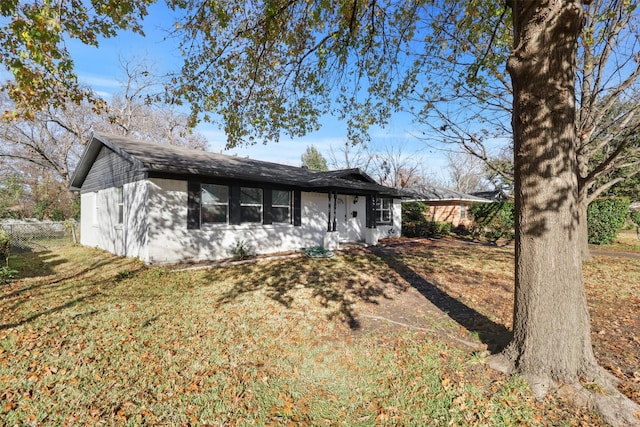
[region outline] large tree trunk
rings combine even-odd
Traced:
[[[587,220],[588,200],[587,189],[580,189],[578,196],[578,215],[577,213],[578,221],[578,244],[582,261],[591,261],[592,258],[588,242],[588,224]]]
[[[575,95],[574,91],[577,42],[584,20],[584,11],[579,1],[557,0],[513,1],[514,49],[506,65],[513,81],[514,99],[513,114],[516,224],[514,329],[512,342],[492,363],[498,369],[518,372],[528,379],[533,391],[541,396],[551,388],[565,383],[581,401],[595,405],[609,422],[618,425],[639,425],[634,413],[639,407],[611,387],[610,377],[598,366],[593,353],[590,334],[590,322],[582,276],[580,209],[575,123]],[[600,382],[610,391],[608,395],[594,396],[579,385],[579,379]]]
[[[563,0],[513,2],[515,45],[507,65],[513,81],[514,97],[513,117],[516,214],[516,255],[514,325],[514,338],[505,353],[518,371],[532,378],[560,380],[564,382],[576,382],[581,373],[595,365],[590,338],[590,325],[581,271],[581,255],[579,251],[578,194],[575,123],[575,98],[574,87],[577,40],[583,21],[583,11],[580,4]]]

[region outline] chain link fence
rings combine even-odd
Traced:
[[[10,221],[0,221],[0,228],[10,239],[12,251],[34,251],[50,249],[51,247],[69,243],[77,243],[78,239],[78,223],[74,221],[54,222],[56,221],[24,221],[10,220]]]

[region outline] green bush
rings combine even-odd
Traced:
[[[244,259],[250,255],[250,249],[248,243],[244,240],[235,239],[234,246],[232,249],[232,254],[234,258],[240,260]]]
[[[637,211],[630,212],[630,220],[634,223],[636,227],[640,227],[640,210],[635,210]]]
[[[421,202],[406,202],[402,204],[402,234],[407,237],[419,237],[425,235],[428,225],[428,221],[425,216],[428,209],[427,205]]]
[[[501,201],[503,202],[485,203],[474,203],[470,206],[469,211],[473,220],[472,234],[477,237],[483,237],[494,242],[501,238],[513,239],[515,234],[514,205],[513,201]]]
[[[10,268],[11,267],[5,266],[0,266],[0,285],[9,283],[13,279],[17,278],[17,271]]]
[[[431,221],[427,219],[426,214],[430,207],[423,202],[407,202],[402,204],[402,234],[407,237],[440,237],[445,236],[451,233],[451,224],[447,222]]]
[[[594,244],[609,244],[613,242],[624,225],[627,216],[629,212],[630,199],[621,197],[613,197],[611,198],[602,198],[594,200],[589,206],[587,212],[588,238],[589,243]]]
[[[11,243],[9,238],[1,229],[0,232],[0,262],[6,262],[9,256]]]
[[[451,223],[447,222],[441,222],[435,221],[437,222],[430,222],[433,224],[434,230],[434,235],[437,236],[445,236],[450,234],[452,226]]]

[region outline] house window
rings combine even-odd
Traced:
[[[229,194],[229,190],[228,186],[212,184],[202,184],[201,189],[202,198],[201,207],[201,215],[202,223],[222,223],[226,224],[228,220]]]
[[[124,193],[122,185],[121,187],[117,187],[117,208],[118,220],[118,224],[123,224],[124,220]]]
[[[259,188],[245,187],[241,187],[240,192],[240,218],[241,222],[252,223],[262,223],[263,196],[263,190]]]
[[[273,223],[291,223],[291,191],[276,190],[272,190],[272,206],[271,210]]]
[[[392,210],[393,202],[391,198],[377,198],[375,206],[375,216],[377,224],[392,224]]]
[[[466,210],[467,206],[463,204],[461,205],[460,206],[460,219],[462,220],[466,219]]]

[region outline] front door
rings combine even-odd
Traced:
[[[351,196],[347,195],[339,195],[337,199],[336,214],[337,226],[340,242],[358,242],[364,240],[365,206],[364,201],[364,197]]]

